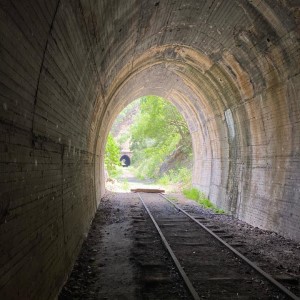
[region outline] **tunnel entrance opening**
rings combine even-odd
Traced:
[[[122,155],[120,159],[120,161],[123,167],[127,167],[130,166],[131,162],[130,158],[128,158],[130,157],[126,155]]]
[[[109,150],[106,146],[105,161],[105,167],[109,176],[115,180],[108,180],[107,185],[110,186],[112,181],[115,183],[121,183],[123,190],[143,187],[161,189],[171,186],[179,190],[183,188],[191,185],[193,161],[193,156],[192,139],[188,125],[183,115],[175,105],[161,97],[152,95],[147,95],[133,101],[124,108],[115,119],[110,131],[108,142],[111,143],[113,139],[116,146],[119,150],[119,161],[113,161],[107,162],[114,156],[115,148]],[[126,170],[122,169],[126,166]],[[120,186],[116,189],[120,190]]]

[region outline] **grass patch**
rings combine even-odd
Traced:
[[[126,181],[122,182],[122,189],[126,191],[129,190],[129,185],[128,180],[124,180]]]
[[[200,197],[200,191],[198,189],[194,188],[189,188],[191,189],[185,189],[183,190],[183,194],[189,199],[196,200],[197,202]]]
[[[170,170],[157,180],[157,183],[162,185],[167,186],[171,184],[180,184],[182,189],[184,187],[190,186],[191,182],[192,175],[190,170],[184,167],[183,168],[173,169]]]
[[[224,211],[220,209],[215,205],[206,197],[204,193],[195,188],[191,188],[189,189],[185,189],[183,190],[183,194],[189,199],[195,200],[196,202],[202,206],[202,207],[207,208],[219,214],[225,213]]]

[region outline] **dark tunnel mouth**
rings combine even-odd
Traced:
[[[122,155],[120,158],[120,161],[123,167],[127,167],[131,165],[131,160],[129,156],[125,154],[126,155]]]

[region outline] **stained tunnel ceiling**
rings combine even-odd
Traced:
[[[274,231],[300,241],[300,122],[299,31],[300,9],[299,0],[238,0],[234,1],[164,0],[125,0],[76,0],[26,1],[4,0],[0,5],[1,150],[1,199],[0,216],[3,269],[0,279],[6,299],[16,299],[16,293],[25,293],[29,299],[35,299],[38,293],[46,299],[54,297],[69,271],[104,191],[103,150],[107,134],[114,119],[126,104],[142,95],[154,94],[169,99],[177,106],[187,120],[192,136],[194,153],[193,184],[205,192],[214,203],[235,216],[256,226]],[[25,258],[28,254],[40,260],[38,265]],[[29,290],[33,282],[40,287],[39,291]]]

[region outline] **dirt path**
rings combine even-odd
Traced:
[[[134,168],[130,166],[131,167],[126,167],[122,168],[122,173],[117,179],[113,179],[108,181],[107,186],[108,191],[122,193],[130,192],[131,189],[138,188],[146,188],[163,189],[167,191],[165,192],[170,192],[176,190],[177,190],[177,186],[173,185],[166,186],[154,183],[154,181],[150,179],[144,180],[138,179],[134,174]]]
[[[130,211],[136,204],[137,198],[127,194],[110,194],[109,197],[104,197],[93,222],[87,239],[84,243],[79,257],[75,264],[73,271],[59,298],[60,299],[135,299],[135,287],[134,276],[135,272],[134,267],[130,260],[131,258],[130,252],[132,247],[132,226],[130,218]]]

